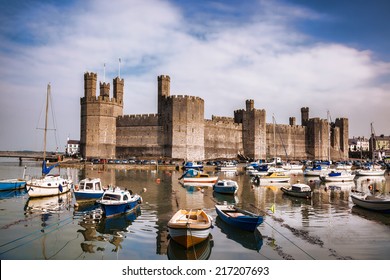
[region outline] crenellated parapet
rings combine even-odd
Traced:
[[[178,102],[199,102],[203,104],[204,104],[204,100],[202,98],[193,96],[185,95],[173,95],[167,98],[175,101]]]
[[[140,126],[157,126],[158,124],[158,114],[137,114],[133,115],[128,115],[118,116],[116,123],[117,127],[121,127]]]

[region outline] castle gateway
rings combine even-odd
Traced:
[[[286,160],[313,159],[344,159],[348,157],[348,118],[337,118],[334,123],[329,123],[327,119],[309,118],[309,111],[307,107],[301,108],[301,125],[297,125],[295,117],[291,117],[288,125],[271,123],[266,123],[266,111],[262,109],[255,109],[253,100],[246,100],[246,108],[234,111],[234,117],[220,117],[214,116],[210,119],[204,119],[204,100],[198,97],[179,95],[175,96],[170,94],[170,77],[163,75],[158,77],[158,95],[157,114],[123,115],[124,80],[117,77],[113,81],[113,93],[110,98],[110,83],[100,83],[100,95],[96,96],[97,74],[93,73],[84,73],[84,95],[81,99],[81,110],[80,143],[81,153],[84,158],[118,158],[141,157],[170,158],[188,160],[200,160],[222,158],[235,158],[239,155],[255,159],[268,159],[276,156]]]

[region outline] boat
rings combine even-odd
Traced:
[[[15,190],[25,188],[26,184],[26,180],[20,179],[3,179],[5,180],[0,180],[0,191]]]
[[[169,235],[173,240],[186,248],[189,248],[195,245],[200,243],[208,238],[212,224],[212,219],[205,211],[201,209],[193,210],[180,209],[175,213],[169,221],[168,224]]]
[[[378,211],[390,212],[390,198],[381,197],[377,196],[364,194],[360,194],[351,194],[351,198],[353,203],[358,206],[369,210]]]
[[[210,176],[210,175],[199,170],[193,169],[187,169],[183,174],[179,179],[179,180],[183,180],[184,183],[213,183],[217,182],[218,178],[218,176]]]
[[[100,178],[86,178],[82,180],[81,180],[78,185],[75,185],[73,192],[75,196],[76,201],[81,201],[96,200],[102,197],[103,194],[105,190],[103,189]]]
[[[42,177],[38,178],[34,178],[26,182],[27,192],[30,197],[38,197],[53,196],[68,192],[70,191],[73,185],[72,181],[59,175],[53,175],[49,174],[51,170],[55,167],[59,165],[59,163],[49,166],[47,166],[46,161],[46,144],[48,117],[49,100],[51,99],[51,88],[49,83],[47,87],[46,104],[45,124],[44,133],[44,147],[43,151],[42,172]]]
[[[239,208],[233,205],[226,205],[228,204],[220,205],[215,205],[216,212],[221,219],[228,224],[246,231],[252,231],[256,230],[259,225],[263,222],[263,217],[259,215],[253,213]]]
[[[291,196],[303,198],[310,198],[312,193],[310,186],[302,183],[295,183],[297,184],[293,184],[289,187],[281,187],[281,189],[283,192],[284,193]]]
[[[236,181],[228,179],[224,179],[222,180],[218,180],[213,186],[213,191],[218,193],[227,194],[235,194],[237,191],[239,187]]]
[[[372,165],[365,165],[362,169],[356,170],[355,173],[358,176],[384,176],[386,171],[385,169],[374,168]]]
[[[132,192],[126,189],[124,190],[120,189],[120,187],[112,187],[105,191],[103,195],[97,202],[101,207],[103,211],[103,216],[108,217],[124,214],[129,212],[133,210],[137,205],[142,203],[142,199],[140,195],[136,194],[132,194]]]
[[[322,181],[329,182],[338,182],[353,181],[354,177],[355,179],[355,174],[350,173],[352,172],[344,171],[332,171],[324,175],[321,175],[320,178]]]
[[[186,170],[191,169],[203,170],[203,164],[196,162],[191,161],[187,161],[182,168],[182,169]]]
[[[224,162],[216,167],[216,170],[222,171],[233,172],[237,171],[237,165],[234,163],[230,161],[226,162]]]
[[[313,167],[309,167],[304,170],[304,176],[320,176],[324,174],[328,171],[327,168],[323,168],[323,166],[319,165],[314,165]]]
[[[167,251],[167,256],[169,260],[208,260],[211,254],[212,249],[214,242],[210,233],[209,236],[203,241],[197,244],[190,248],[183,248],[183,246],[179,244],[172,239],[170,239],[168,244]]]
[[[262,176],[259,177],[259,183],[261,182],[272,183],[285,182],[289,182],[291,177],[284,172],[270,172],[266,175]],[[252,180],[255,181],[257,180],[257,177],[256,177]]]
[[[0,180],[0,191],[17,190],[25,188],[26,185],[25,174],[26,167],[25,166],[23,173],[23,179],[4,179]]]

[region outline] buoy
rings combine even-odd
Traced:
[[[146,192],[148,190],[145,188],[143,188],[143,192]]]
[[[158,183],[160,183],[160,179],[158,177],[156,180],[156,183],[160,184]]]

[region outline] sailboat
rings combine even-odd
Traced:
[[[384,176],[386,171],[386,170],[381,168],[380,165],[378,168],[374,163],[374,152],[375,154],[374,139],[376,138],[375,133],[374,126],[373,128],[373,123],[371,123],[371,151],[372,149],[371,158],[371,163],[369,163],[365,165],[360,169],[356,171],[356,175],[359,176]],[[381,153],[382,152],[378,151],[378,159],[381,160]]]
[[[72,181],[68,179],[63,178],[59,175],[53,175],[49,174],[52,169],[58,165],[58,163],[51,166],[47,166],[46,161],[46,143],[48,119],[48,112],[51,88],[49,83],[47,87],[46,104],[45,124],[44,133],[44,147],[42,167],[42,178],[35,178],[28,180],[26,184],[29,197],[42,197],[58,195],[65,193],[71,190],[72,185]]]

